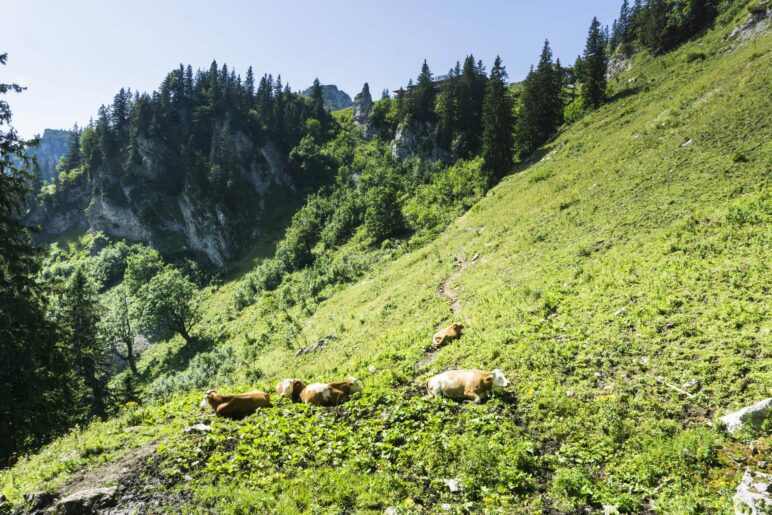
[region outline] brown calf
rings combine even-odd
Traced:
[[[227,395],[220,394],[214,390],[208,390],[200,406],[204,410],[208,405],[213,409],[218,416],[233,418],[242,418],[255,412],[257,408],[271,407],[270,397],[267,393],[260,391],[255,391],[247,393]]]
[[[454,340],[459,339],[462,335],[463,325],[459,323],[454,323],[438,331],[433,337],[433,344],[436,349]]]

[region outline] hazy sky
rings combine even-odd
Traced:
[[[181,63],[207,69],[213,58],[243,74],[250,64],[258,76],[268,72],[278,75],[294,89],[307,87],[318,76],[323,84],[334,83],[354,97],[366,80],[376,98],[383,88],[395,89],[417,75],[424,57],[435,75],[444,73],[470,51],[489,68],[496,54],[501,55],[511,80],[521,80],[537,60],[545,37],[549,39],[555,55],[570,65],[582,48],[593,15],[609,26],[617,14],[621,0],[393,0],[389,1],[341,0],[204,1],[200,0],[0,0],[0,51],[9,53],[8,65],[0,68],[0,82],[15,81],[29,88],[25,93],[9,97],[14,115],[14,124],[25,138],[48,128],[70,128],[75,122],[83,124],[123,86],[148,92],[156,88],[169,71]]]

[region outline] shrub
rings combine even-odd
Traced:
[[[378,186],[368,191],[366,198],[365,225],[366,230],[369,236],[377,243],[397,234],[404,229],[404,222],[399,202],[397,196],[396,188],[388,186]]]

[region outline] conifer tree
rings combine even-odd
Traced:
[[[606,73],[608,61],[606,49],[606,42],[598,19],[594,17],[590,27],[582,61],[582,79],[583,83],[582,94],[585,107],[590,108],[597,108],[606,100]]]
[[[559,70],[552,60],[552,52],[548,41],[545,41],[537,68],[531,71],[526,79],[521,98],[521,105],[518,115],[516,129],[519,154],[529,154],[545,142],[557,131],[563,120],[563,106],[561,98],[562,88],[562,82]]]
[[[507,74],[499,56],[497,56],[488,79],[483,106],[483,123],[482,154],[485,168],[491,180],[499,179],[509,172],[513,163],[513,111],[512,100],[506,85]]]
[[[436,93],[430,70],[426,60],[424,60],[420,74],[419,74],[415,88],[411,95],[413,98],[413,108],[412,112],[414,120],[420,122],[433,122],[435,118],[434,106],[436,98]]]
[[[105,346],[98,329],[100,311],[94,288],[82,268],[78,267],[65,286],[61,302],[61,323],[69,349],[72,355],[72,363],[77,375],[81,378],[89,391],[85,402],[91,407],[90,413],[104,419],[107,413],[107,396],[106,375],[104,369],[106,358]]]
[[[75,124],[69,136],[67,153],[61,158],[60,169],[65,172],[80,166],[81,162],[80,143],[80,131]]]

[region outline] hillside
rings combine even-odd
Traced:
[[[138,362],[142,403],[128,402],[114,418],[74,430],[0,473],[0,491],[9,501],[0,510],[48,504],[42,490],[64,495],[99,486],[118,488],[118,509],[196,513],[434,513],[438,512],[565,513],[695,513],[728,512],[744,469],[770,459],[770,425],[731,437],[716,422],[717,417],[772,395],[769,250],[772,246],[772,133],[769,85],[772,80],[772,39],[767,31],[748,39],[728,36],[748,15],[738,7],[702,37],[658,58],[641,51],[611,83],[614,94],[606,105],[576,120],[442,231],[411,242],[390,241],[367,251],[356,234],[318,267],[366,270],[349,282],[309,284],[310,273],[294,270],[279,287],[240,304],[238,296],[249,279],[236,272],[209,290],[198,329],[207,345],[193,353],[178,336],[149,348]],[[197,407],[208,387],[224,391],[273,390],[279,379],[334,380],[350,375],[363,379],[365,390],[342,407],[323,409],[275,400],[275,406],[236,422],[217,418]],[[505,392],[480,405],[424,399],[426,379],[441,371],[458,367],[502,369],[512,383]],[[436,352],[429,345],[435,329],[453,321],[464,322],[466,335]],[[336,335],[322,350],[298,356],[296,351],[330,334]],[[207,428],[183,431],[203,421]]]

